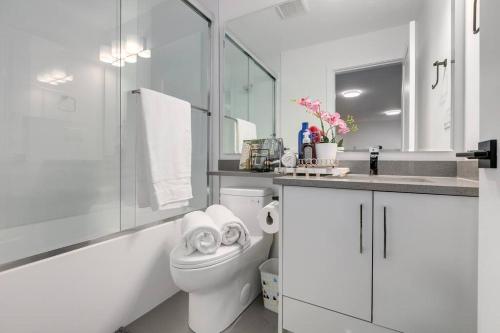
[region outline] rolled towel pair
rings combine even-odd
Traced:
[[[218,226],[221,233],[222,240],[222,244],[227,245],[231,245],[237,243],[244,247],[250,242],[250,234],[245,224],[227,208],[221,205],[213,205],[207,208],[206,212],[213,220]]]
[[[189,255],[196,251],[198,251],[204,254],[210,254],[215,253],[220,246],[222,240],[221,233],[218,227],[209,215],[201,211],[195,211],[185,215],[182,220],[181,225],[182,241],[186,255]]]
[[[187,256],[196,251],[206,254],[214,254],[221,245],[231,245],[237,243],[245,248],[250,242],[250,234],[244,223],[227,208],[221,205],[213,205],[207,208],[206,212],[196,211],[186,214],[182,220],[181,229],[183,245]]]

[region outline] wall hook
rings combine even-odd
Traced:
[[[439,68],[440,70],[440,66],[447,68],[448,63],[448,59],[445,59],[445,60],[441,62],[437,61],[436,60],[433,64],[434,67],[436,67],[436,72],[437,76],[436,77],[436,83],[432,85],[432,89],[434,90],[436,88],[439,83],[440,73]]]

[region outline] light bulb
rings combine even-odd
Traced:
[[[106,45],[100,47],[99,58],[100,61],[106,63],[111,63],[115,60],[113,56],[111,54],[111,47]]]
[[[138,56],[142,58],[151,58],[151,50],[149,49],[145,49],[147,50],[144,50],[138,53]]]
[[[117,60],[113,62],[112,65],[112,66],[119,67],[124,67],[125,65],[125,61],[123,60]]]
[[[73,75],[70,75],[66,77],[65,80],[65,81],[69,82],[73,81],[74,78]]]
[[[51,74],[51,76],[55,79],[59,80],[64,78],[66,77],[66,73],[64,71],[60,70],[53,70]]]
[[[47,74],[40,74],[38,75],[37,76],[37,81],[44,83],[49,83],[47,82],[51,81],[51,77]]]
[[[125,61],[128,63],[136,63],[137,61],[137,55],[133,54],[134,55],[130,55],[125,58]]]
[[[130,54],[136,54],[142,51],[143,49],[143,45],[141,45],[141,44],[138,37],[135,35],[129,35],[126,40],[126,44],[125,48],[129,55]]]
[[[393,110],[388,110],[383,112],[385,115],[390,116],[395,116],[401,114],[402,111],[399,109],[395,109]]]
[[[355,98],[360,96],[362,92],[361,90],[353,89],[354,90],[349,90],[342,92],[342,95],[346,98]]]
[[[111,44],[111,52],[110,52],[112,57],[116,59],[119,59],[121,55],[121,45],[120,41],[114,40]]]

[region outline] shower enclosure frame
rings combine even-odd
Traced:
[[[83,248],[135,233],[139,231],[174,221],[182,217],[185,213],[179,215],[118,231],[101,237],[72,244],[12,261],[0,264],[0,273],[6,271],[22,266]],[[214,68],[214,48],[218,47],[213,37],[218,33],[215,22],[215,15],[195,0],[177,0],[183,3],[203,19],[207,21],[209,29],[208,39],[209,43],[208,68],[209,80],[208,85],[207,108],[193,106],[192,109],[205,113],[207,117],[207,136],[206,140],[207,148],[207,154],[206,159],[207,171],[210,169],[211,158],[210,158],[212,150],[211,145],[212,110],[213,106],[211,96],[214,86],[213,80]],[[207,189],[206,193],[207,197],[207,205],[212,201],[210,178],[207,173]],[[120,211],[123,204],[121,194],[120,195]],[[120,13],[122,1],[120,0],[119,3]],[[121,33],[121,16],[120,14],[120,35]],[[121,81],[122,70],[120,70],[120,83]],[[122,222],[120,213],[120,229]],[[120,175],[120,187],[122,181]],[[135,91],[130,91],[127,93],[132,93]],[[120,104],[120,114],[122,113]],[[120,162],[122,158],[120,152]],[[122,93],[120,88],[120,94]]]

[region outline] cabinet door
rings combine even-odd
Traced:
[[[408,333],[476,333],[477,218],[478,220],[477,198],[413,194],[374,192],[374,218],[373,311],[373,323]],[[384,228],[385,234],[385,258],[384,255]]]
[[[285,187],[282,200],[283,204],[283,295],[355,317],[370,321],[371,317],[372,242],[372,191],[360,191],[296,187]]]

